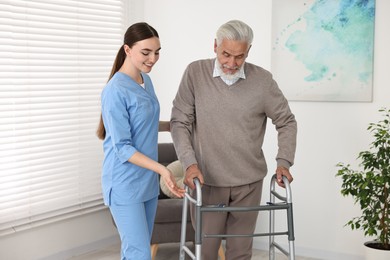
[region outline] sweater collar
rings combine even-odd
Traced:
[[[223,73],[220,67],[221,66],[217,59],[215,59],[214,64],[213,77],[221,77],[221,78],[226,84],[230,86],[231,85],[238,81],[241,77],[241,79],[245,79],[246,78],[245,75],[244,67],[245,63],[241,65],[240,69],[238,72],[238,73],[237,77],[231,79],[224,77],[223,78]]]

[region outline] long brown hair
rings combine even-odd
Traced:
[[[148,24],[144,22],[139,22],[141,23],[136,23],[130,26],[127,30],[124,36],[124,44],[120,47],[115,59],[113,65],[108,81],[112,78],[115,73],[121,68],[126,58],[126,54],[124,49],[124,45],[128,45],[131,48],[136,42],[154,37],[159,37],[158,33],[153,27]],[[100,121],[96,133],[99,139],[104,140],[106,133],[102,116],[102,113],[100,116]]]

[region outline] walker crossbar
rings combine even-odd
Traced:
[[[189,195],[189,189],[186,185],[186,193],[183,202],[182,225],[180,248],[180,260],[185,260],[185,252],[194,260],[201,260],[201,252],[202,238],[216,238],[239,237],[252,237],[269,236],[269,260],[275,260],[275,248],[287,256],[289,260],[295,260],[294,231],[293,222],[292,199],[290,185],[286,177],[283,176],[283,182],[285,186],[286,196],[283,196],[275,191],[276,174],[271,177],[270,194],[270,201],[265,205],[246,207],[230,207],[223,204],[215,205],[202,205],[201,185],[198,179],[194,179],[196,190],[196,199],[195,199]],[[202,234],[202,213],[205,212],[234,212],[261,211],[269,211],[270,223],[269,232],[250,234]],[[184,244],[186,240],[185,236],[188,202],[195,204],[195,254]],[[288,231],[283,232],[275,232],[275,210],[286,210]],[[287,236],[289,245],[289,250],[287,250],[274,241],[275,236],[281,236],[283,235]],[[276,203],[276,198],[281,202]]]

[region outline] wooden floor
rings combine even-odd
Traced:
[[[117,244],[106,248],[102,248],[101,250],[94,251],[81,255],[69,258],[69,260],[120,260],[120,246],[121,245]],[[155,260],[172,260],[179,259],[179,246],[176,242],[171,244],[163,244],[159,245],[159,246]],[[254,249],[253,252],[252,260],[269,259],[267,250],[265,251]],[[277,254],[274,260],[286,260],[288,259],[285,255]],[[296,256],[296,260],[320,260],[318,259],[303,257]],[[186,259],[190,259],[188,256]]]

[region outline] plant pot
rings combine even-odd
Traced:
[[[365,260],[389,260],[390,258],[390,250],[377,249],[375,248],[375,244],[380,244],[376,241],[371,241],[364,243],[365,247]]]

